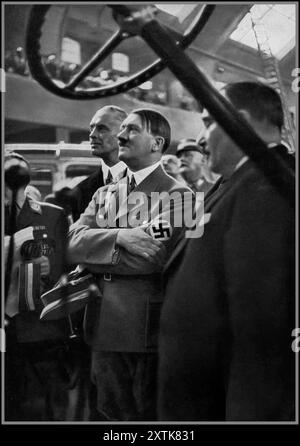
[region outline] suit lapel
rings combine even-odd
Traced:
[[[127,189],[126,184],[127,184],[126,179],[127,181],[126,173],[127,169],[126,169],[119,174],[115,181],[108,185],[99,188],[98,195],[99,211],[104,218],[110,222],[114,221],[118,211],[119,198],[122,200],[123,195],[125,198]]]
[[[104,179],[102,167],[101,165],[100,168],[91,176],[90,181],[90,185],[89,185],[92,189],[102,187],[104,184]]]
[[[16,226],[17,230],[20,230],[24,228],[33,224],[34,218],[34,213],[33,213],[29,204],[28,199],[26,199],[21,209],[16,221]]]
[[[141,192],[147,196],[148,198],[151,197],[151,193],[159,190],[161,176],[165,174],[164,173],[160,165],[155,170],[146,177],[131,193],[123,199],[119,208],[119,211],[115,220],[116,221],[127,215],[132,212],[137,208],[141,206],[141,203],[136,204],[132,202],[130,204],[130,199],[133,193]],[[126,189],[127,187],[127,177],[126,179]]]
[[[209,212],[222,197],[230,187],[231,183],[230,179],[227,181],[221,181],[218,186],[218,188],[213,191],[205,201],[204,199],[204,210],[208,212]]]
[[[207,192],[205,196],[205,201],[207,201],[212,194],[218,189],[223,180],[223,179],[222,175],[213,185]]]
[[[248,167],[248,162],[247,162],[225,182],[222,178],[219,178],[215,184],[209,192],[210,192],[204,201],[204,213],[211,213],[214,207],[221,199],[231,187],[232,185]],[[185,237],[180,240],[176,247],[165,266],[164,271],[165,272],[169,269],[177,257],[185,248],[187,244],[190,239]]]

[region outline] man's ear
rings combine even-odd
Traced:
[[[152,152],[153,151],[155,152],[159,150],[162,151],[162,149],[164,145],[165,141],[163,137],[159,136],[156,136],[155,139],[155,143],[152,148]]]

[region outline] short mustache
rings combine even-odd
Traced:
[[[93,144],[97,144],[101,143],[102,145],[103,141],[101,140],[90,140],[90,143]]]

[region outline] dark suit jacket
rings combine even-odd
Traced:
[[[49,258],[50,266],[50,276],[41,285],[41,294],[52,287],[57,282],[64,270],[66,238],[68,227],[67,217],[62,209],[54,205],[36,202],[35,200],[27,198],[18,216],[16,224],[16,231],[32,226],[34,230],[46,234],[49,244],[55,247],[44,254]],[[43,308],[42,302],[37,302],[35,311],[20,313],[15,316],[16,335],[19,342],[31,342],[56,339],[64,337],[68,334],[66,321],[40,321],[39,316]],[[15,274],[11,283],[10,293],[15,293],[17,299],[18,287],[18,262],[14,266]],[[15,258],[20,258],[20,254],[15,252]]]
[[[110,351],[137,352],[146,352],[156,350],[160,310],[163,300],[160,277],[162,267],[133,255],[121,248],[117,249],[115,245],[118,229],[111,224],[104,228],[99,226],[105,202],[110,206],[119,186],[126,185],[126,176],[119,183],[101,188],[97,191],[85,212],[76,223],[71,226],[69,236],[70,240],[69,249],[70,262],[83,264],[94,273],[98,273],[99,285],[103,294],[101,308],[88,312],[92,316],[98,312],[94,322],[95,326],[94,332],[90,341],[95,349]],[[192,207],[192,193],[190,189],[175,180],[164,172],[160,165],[143,181],[134,190],[120,207],[119,212],[119,222],[123,216],[129,219],[140,209],[139,204],[129,204],[134,192],[143,192],[148,199],[153,191],[159,193],[165,192],[177,194],[177,198],[171,202],[170,216],[166,216],[166,206],[162,206],[162,210],[157,214],[160,218],[169,220],[172,226],[174,213],[181,205],[183,192],[189,192],[189,198],[185,203],[187,207]],[[172,236],[163,242],[169,256],[183,230],[183,227],[173,227]],[[111,280],[107,281],[103,280],[103,272],[112,274]],[[159,201],[153,200],[151,210],[158,209]],[[151,221],[147,220],[146,224],[150,225]],[[108,215],[111,210],[108,206]]]
[[[100,166],[96,171],[77,185],[72,191],[72,195],[76,205],[74,210],[73,208],[73,218],[75,222],[78,219],[81,213],[83,213],[86,208],[91,200],[93,195],[100,187],[104,186],[104,183],[102,167]]]
[[[249,160],[208,198],[205,208],[208,220],[202,237],[183,244],[169,262],[165,271],[166,293],[162,314],[159,344],[160,365],[159,370],[159,416],[160,420],[205,421],[231,420],[242,421],[269,421],[292,420],[294,415],[294,354],[291,348],[291,333],[295,325],[294,316],[294,249],[294,211]]]

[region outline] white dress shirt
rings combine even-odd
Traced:
[[[103,160],[101,162],[102,167],[104,184],[105,184],[110,170],[112,177],[112,181],[115,181],[119,176],[122,172],[124,172],[127,167],[125,163],[123,161],[119,161],[118,163],[111,167],[109,167],[105,164]]]
[[[249,158],[248,156],[243,156],[245,157],[242,157],[235,167],[234,171],[235,169],[235,171],[239,169]]]
[[[129,179],[129,184],[131,181],[132,175],[134,175],[135,182],[137,186],[148,176],[159,166],[161,165],[161,162],[159,160],[158,162],[152,165],[135,172],[132,172],[128,167],[127,171],[127,175]]]

